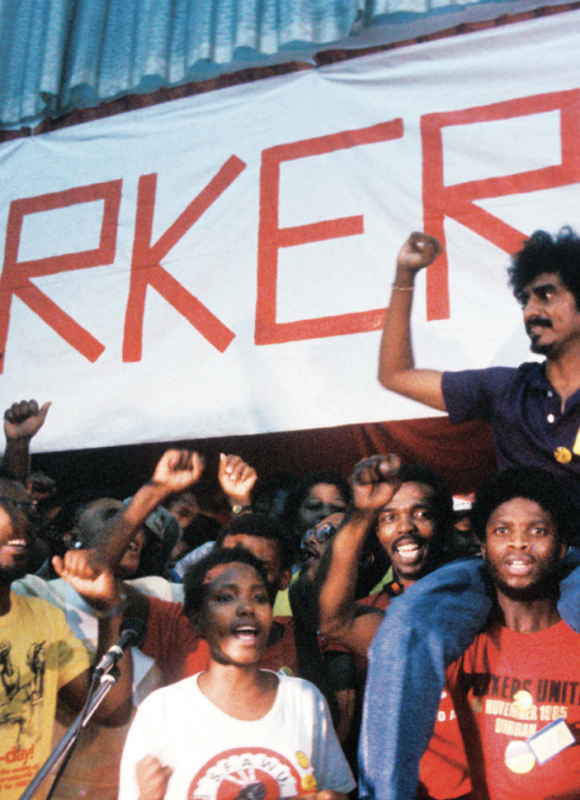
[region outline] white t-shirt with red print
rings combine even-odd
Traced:
[[[199,689],[196,675],[155,692],[147,698],[139,708],[128,735],[121,764],[120,800],[139,800],[139,791],[136,779],[136,765],[146,755],[154,756],[173,771],[164,800],[274,800],[329,789],[347,793],[356,786],[335,734],[325,699],[315,686],[302,679],[278,675],[279,685],[274,705],[264,717],[255,721],[243,721],[230,717],[214,705]]]

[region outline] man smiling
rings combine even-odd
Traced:
[[[419,579],[430,570],[437,561],[436,557],[439,543],[437,536],[436,524],[431,509],[431,502],[435,492],[432,486],[420,480],[405,480],[391,501],[378,512],[377,536],[391,563],[393,574],[401,588]],[[417,473],[414,477],[421,477]]]
[[[31,519],[32,505],[26,489],[15,481],[0,476],[0,760],[3,766],[0,775],[0,796],[5,800],[17,800],[50,753],[57,702],[77,712],[83,706],[90,684],[89,662],[83,644],[74,637],[61,611],[42,599],[18,595],[11,590],[12,583],[25,575],[35,537]],[[89,564],[86,550],[66,553],[64,561],[55,555],[53,562],[55,569],[99,614],[97,660],[117,641],[122,616],[121,597],[108,570]],[[96,717],[103,725],[118,726],[128,721],[131,708],[131,661],[126,655],[121,661],[121,677],[97,711]]]
[[[421,465],[400,465],[399,457],[378,455],[360,462],[355,468],[352,479],[354,506],[324,558],[320,595],[320,626],[322,634],[337,640],[353,652],[365,657],[391,599],[442,563],[444,546],[451,524],[452,498],[443,481],[430,469]],[[380,593],[371,596],[362,604],[355,603],[355,592],[360,562],[365,540],[375,533],[392,566],[393,578]]]
[[[392,600],[417,583],[443,562],[446,538],[450,538],[452,498],[443,481],[429,468],[415,464],[401,465],[397,455],[382,456],[378,455],[362,461],[356,466],[352,477],[353,507],[324,557],[321,569],[322,581],[319,600],[321,633],[359,656],[366,657]],[[430,746],[420,764],[420,798],[448,799],[465,797],[470,788],[465,757],[453,708],[448,694],[443,692],[437,723]],[[355,602],[355,589],[365,540],[375,533],[392,564],[393,580],[378,593],[371,595],[361,603]],[[381,744],[374,760],[375,765],[381,762]]]
[[[456,708],[470,766],[474,796],[498,800],[533,800],[574,798],[580,796],[580,746],[576,741],[580,722],[580,637],[562,619],[558,610],[560,565],[574,529],[574,509],[558,481],[548,472],[532,468],[513,468],[493,478],[480,491],[473,510],[473,523],[494,588],[495,604],[491,621],[462,657],[449,668],[447,678]]]
[[[546,468],[572,481],[575,498],[580,506],[580,238],[569,228],[563,228],[555,238],[542,231],[536,231],[513,258],[508,272],[512,289],[523,310],[523,319],[533,352],[546,356],[545,362],[524,363],[517,368],[493,367],[488,369],[447,372],[415,368],[411,343],[410,318],[415,275],[434,261],[442,250],[438,241],[424,234],[413,232],[399,253],[389,309],[386,316],[379,362],[379,379],[386,388],[448,413],[453,423],[479,419],[491,424],[499,469],[520,464],[531,464]]]

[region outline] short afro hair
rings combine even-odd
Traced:
[[[352,491],[349,483],[342,475],[330,470],[321,470],[309,473],[301,479],[288,496],[283,513],[281,518],[292,532],[295,536],[298,515],[303,504],[314,486],[321,484],[334,485],[339,492],[345,504],[348,505],[352,499]]]
[[[471,512],[472,529],[481,542],[485,541],[487,524],[492,514],[500,505],[516,498],[524,498],[537,503],[542,509],[550,514],[556,526],[559,541],[569,543],[575,539],[578,526],[578,512],[565,486],[560,479],[548,470],[533,466],[510,467],[489,479],[476,494],[476,499]]]
[[[511,265],[508,269],[509,283],[517,300],[523,305],[525,301],[524,288],[542,273],[557,273],[566,287],[574,295],[577,307],[580,311],[580,237],[568,226],[564,226],[555,237],[542,230],[535,231],[524,244],[523,248],[511,257]]]
[[[241,547],[223,549],[215,548],[208,554],[190,566],[185,573],[183,581],[184,587],[184,610],[190,621],[196,621],[203,607],[207,585],[205,580],[209,572],[216,566],[241,563],[251,566],[264,582],[266,589],[268,584],[266,573],[263,562],[247,550]]]
[[[295,555],[291,541],[284,525],[274,518],[258,513],[245,513],[236,517],[221,530],[216,541],[216,548],[223,548],[224,539],[231,535],[245,535],[275,541],[279,543],[280,570],[284,571],[292,567]]]
[[[431,488],[434,492],[429,501],[429,505],[433,519],[436,524],[435,533],[437,539],[444,540],[451,529],[453,521],[453,498],[445,482],[434,470],[427,466],[415,463],[407,463],[400,467],[398,475],[402,483],[412,482],[421,483]]]

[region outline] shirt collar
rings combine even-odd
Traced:
[[[525,379],[529,384],[535,388],[541,389],[545,391],[549,390],[555,393],[554,389],[546,376],[545,369],[546,361],[535,363],[530,364],[530,368],[526,374]]]

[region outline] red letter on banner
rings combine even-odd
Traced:
[[[421,122],[423,153],[423,197],[425,230],[445,244],[444,217],[452,218],[510,254],[517,251],[527,236],[476,205],[476,200],[537,191],[580,182],[580,90],[571,90],[528,97],[460,111],[422,116]],[[516,174],[488,179],[470,181],[449,186],[444,186],[442,129],[448,126],[502,120],[554,111],[560,110],[562,163]],[[427,316],[429,320],[449,318],[448,262],[445,253],[427,271]]]
[[[92,363],[104,352],[104,346],[60,308],[33,284],[30,279],[66,271],[70,271],[113,263],[115,256],[117,226],[122,180],[89,185],[30,198],[16,200],[11,203],[8,219],[4,266],[0,282],[0,351],[4,352],[8,334],[12,296],[16,296],[51,327],[60,336]],[[20,262],[17,259],[24,216],[97,200],[105,200],[99,247],[92,250]]]
[[[286,228],[279,228],[280,163],[286,161],[324,154],[365,144],[371,144],[403,137],[403,120],[397,119],[389,122],[358,130],[347,131],[284,145],[280,145],[264,150],[262,155],[257,298],[255,336],[255,343],[261,345],[349,334],[380,329],[383,323],[385,308],[380,309],[284,323],[276,323],[278,249],[363,233],[363,216],[354,216]]]
[[[160,262],[201,216],[247,166],[238,158],[232,155],[212,180],[189,205],[153,246],[151,242],[157,174],[141,176],[139,183],[134,244],[131,271],[130,291],[126,314],[123,350],[123,362],[135,362],[141,360],[144,313],[147,286],[151,285],[163,297],[183,316],[220,352],[225,352],[235,335],[197,299],[163,268]]]

